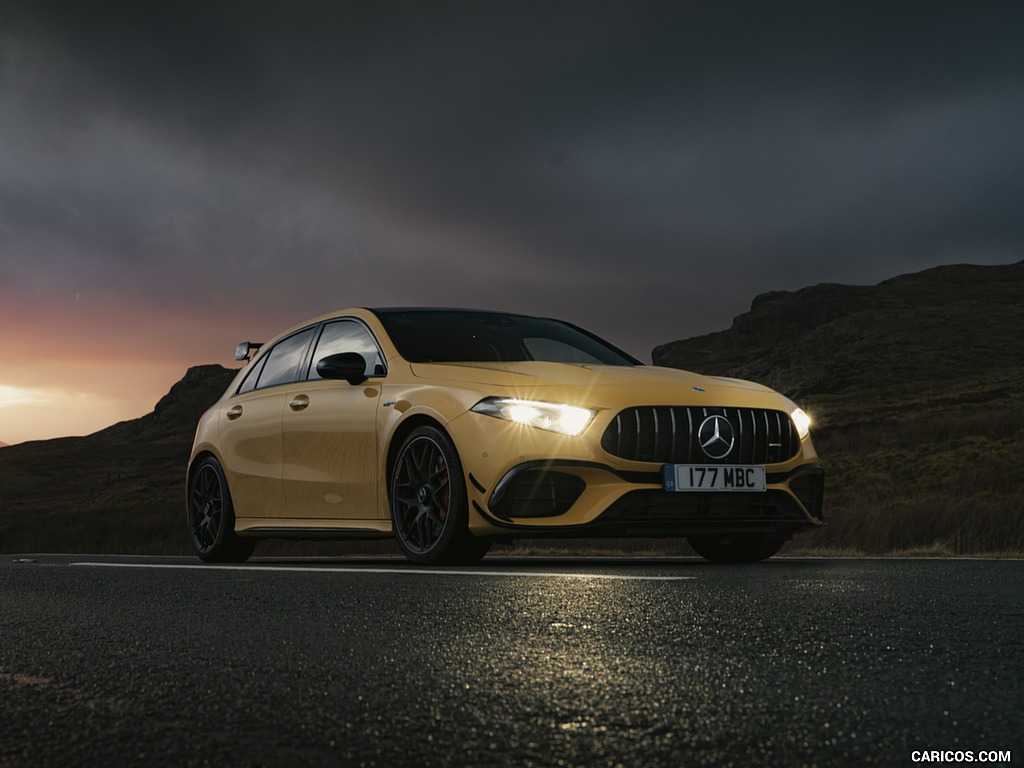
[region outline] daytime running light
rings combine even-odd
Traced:
[[[582,433],[594,418],[596,411],[589,409],[568,405],[507,398],[492,397],[488,398],[473,406],[472,411],[486,415],[529,426],[570,436],[576,436]]]
[[[791,418],[801,440],[806,439],[809,434],[810,428],[812,421],[810,416],[801,408],[797,407],[791,414]]]

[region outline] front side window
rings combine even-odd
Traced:
[[[259,389],[296,381],[298,377],[299,367],[304,358],[315,328],[309,328],[293,335],[279,342],[270,350],[256,386]]]
[[[367,377],[382,376],[385,372],[384,361],[377,344],[370,332],[361,323],[351,320],[341,320],[326,323],[312,356],[308,378],[313,381],[321,378],[316,371],[316,363],[329,355],[347,352],[355,352],[362,355],[367,365],[364,373]]]

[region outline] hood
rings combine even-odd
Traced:
[[[442,363],[417,363],[410,366],[414,376],[426,380],[477,384],[493,388],[494,394],[588,405],[592,407],[621,407],[625,403],[639,405],[715,405],[717,400],[738,406],[742,400],[751,407],[784,408],[781,396],[768,388],[750,381],[707,376],[683,370],[652,366],[615,366],[571,364],[531,361],[518,362]]]

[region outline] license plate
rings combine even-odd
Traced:
[[[662,466],[665,491],[678,492],[763,492],[765,488],[765,472],[763,466],[743,465],[698,465],[679,464]]]

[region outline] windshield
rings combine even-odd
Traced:
[[[628,366],[641,365],[639,361],[586,331],[556,320],[469,310],[395,309],[374,310],[402,357],[411,362],[507,362],[530,361]]]

